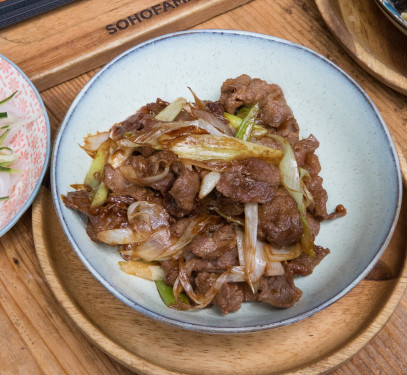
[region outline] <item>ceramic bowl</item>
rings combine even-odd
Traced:
[[[52,190],[55,207],[63,228],[73,248],[92,274],[121,301],[154,319],[192,330],[215,333],[234,333],[258,331],[292,323],[316,313],[341,297],[350,290],[367,274],[386,247],[393,232],[399,213],[401,197],[401,177],[397,155],[389,133],[376,108],[360,87],[343,71],[328,60],[307,48],[274,37],[247,32],[219,30],[201,30],[170,34],[142,43],[119,56],[97,73],[76,98],[66,116],[56,140],[52,161]],[[153,283],[123,273],[118,267],[119,255],[114,249],[92,242],[86,234],[86,219],[80,214],[65,207],[60,197],[70,191],[70,184],[82,182],[91,162],[78,145],[88,133],[107,130],[115,123],[134,113],[139,107],[159,97],[169,102],[182,95],[192,100],[187,86],[193,88],[200,98],[215,100],[219,98],[221,84],[226,78],[239,76],[242,72],[280,85],[301,129],[300,135],[306,137],[312,133],[319,139],[321,146],[317,151],[321,162],[325,188],[329,193],[328,211],[332,211],[337,204],[343,204],[349,212],[346,216],[331,222],[323,222],[316,243],[329,248],[331,252],[310,276],[296,279],[296,284],[303,292],[303,298],[291,309],[274,309],[266,304],[247,303],[237,312],[223,316],[216,307],[199,311],[185,312],[169,309],[162,302]]]
[[[0,237],[4,234],[13,226],[32,203],[38,192],[47,168],[50,154],[50,125],[46,110],[38,91],[22,71],[13,63],[5,57],[0,55],[0,101],[18,90],[18,92],[9,103],[28,118],[41,111],[41,114],[35,121],[20,128],[20,130],[12,135],[11,131],[7,137],[11,136],[10,143],[11,147],[19,157],[15,168],[22,172],[14,177],[18,177],[8,200],[0,203]]]
[[[407,36],[407,20],[403,18],[398,10],[394,4],[394,1],[390,0],[375,0],[377,4],[382,11],[391,22],[402,32]]]

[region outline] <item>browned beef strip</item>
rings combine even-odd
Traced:
[[[277,84],[269,84],[262,80],[256,78],[252,79],[247,75],[244,74],[234,79],[227,79],[223,84],[221,88],[221,96],[219,101],[225,108],[227,112],[234,114],[237,109],[242,106],[251,106],[257,103],[261,104],[259,115],[264,124],[276,129],[278,134],[287,138],[291,144],[298,140],[299,128],[297,123],[290,108],[287,104],[282,90]]]
[[[299,241],[301,239],[303,231],[300,214],[295,201],[284,188],[279,188],[271,202],[259,205],[259,237],[266,239],[271,245],[278,247],[287,246]]]
[[[200,180],[198,172],[194,170],[190,170],[184,166],[180,172],[178,177],[175,181],[169,193],[174,199],[179,208],[186,211],[192,211],[194,207],[195,199],[200,187]]]
[[[215,102],[211,101],[205,101],[206,108],[211,112],[216,115],[217,115],[227,123],[227,121],[224,117],[223,115],[225,111],[225,110],[222,104],[218,101]]]
[[[231,267],[238,266],[239,264],[238,257],[237,248],[227,251],[223,252],[216,260],[210,260],[198,258],[194,260],[195,264],[193,270],[198,272],[203,271],[212,272],[221,271],[225,271]]]
[[[315,246],[314,250],[315,252],[315,257],[312,257],[303,253],[297,258],[286,262],[286,270],[294,275],[299,275],[303,276],[308,275],[312,273],[314,268],[320,263],[325,256],[329,254],[329,249],[326,249],[320,246]]]
[[[274,165],[257,158],[249,158],[247,159],[233,162],[233,165],[230,171],[222,173],[219,181],[216,186],[217,190],[227,197],[231,198],[236,201],[244,203],[266,203],[271,201],[280,184],[280,172],[278,167]]]
[[[181,237],[183,233],[184,233],[186,228],[190,223],[192,219],[193,218],[182,218],[178,220],[172,225],[171,226],[171,233],[177,237]]]
[[[294,285],[294,279],[291,273],[286,272],[285,274],[280,276],[264,277],[261,280],[259,287],[260,293],[257,300],[267,302],[273,306],[283,308],[287,308],[291,307],[300,299],[302,295],[302,291]]]
[[[165,274],[165,278],[164,280],[165,284],[169,286],[173,286],[178,276],[179,271],[178,262],[177,260],[172,259],[170,260],[166,260],[161,262],[160,265],[163,270]]]
[[[230,216],[238,216],[243,214],[244,212],[244,204],[240,202],[235,201],[231,198],[225,196],[216,190],[215,189],[216,199],[215,197],[216,201],[213,205],[214,206],[218,209],[224,214]]]
[[[125,195],[110,193],[106,200],[106,203],[112,203],[123,204],[129,205],[135,202],[136,200],[132,197]]]
[[[244,299],[244,294],[239,287],[237,283],[224,283],[218,293],[216,294],[215,299],[216,304],[219,306],[223,314],[225,314],[239,310]]]
[[[307,139],[300,140],[293,145],[293,149],[298,166],[303,168],[307,170],[312,175],[317,175],[320,171],[320,167],[318,157],[314,154],[316,150],[320,146],[318,140],[311,134]]]
[[[155,116],[165,108],[169,103],[158,98],[155,103],[150,103],[142,107],[134,114],[130,116],[124,121],[113,126],[111,132],[111,138],[116,141],[124,137],[125,133],[142,130],[145,127],[152,123],[156,123]]]
[[[108,204],[98,209],[97,215],[89,215],[88,218],[87,232],[91,239],[96,242],[100,242],[97,238],[97,233],[102,231],[115,229],[122,228],[129,228],[130,226],[127,215],[127,204],[118,202],[120,203],[114,203]]]
[[[66,207],[74,209],[79,211],[85,214],[90,214],[91,210],[90,205],[91,205],[90,192],[89,192],[85,190],[80,190],[76,191],[68,192],[66,196],[64,198],[63,196],[63,201],[66,206]]]
[[[177,219],[182,218],[183,218],[192,212],[190,210],[186,210],[180,207],[175,200],[169,193],[165,198],[163,202],[164,207],[170,215]]]
[[[248,284],[243,282],[241,282],[237,284],[241,290],[244,296],[244,302],[256,302],[258,299],[258,294],[253,292]]]
[[[319,176],[313,176],[311,181],[305,183],[312,196],[315,202],[306,209],[315,217],[320,220],[332,220],[338,217],[346,216],[346,209],[341,205],[337,205],[335,212],[328,214],[327,210],[326,205],[328,199],[328,195],[326,191],[322,185],[323,179]]]
[[[183,250],[183,256],[186,258],[190,258],[188,253],[192,253],[194,255],[203,259],[212,260],[216,260],[226,251],[230,251],[236,247],[236,236],[231,225],[225,225],[211,233],[207,233],[196,236]]]
[[[308,212],[307,211],[306,216],[307,223],[310,229],[310,231],[314,239],[315,239],[319,232],[320,228],[320,221],[316,219]]]
[[[147,185],[154,189],[159,191],[163,196],[166,196],[168,192],[172,187],[176,178],[174,174],[170,171],[165,177],[158,181]]]
[[[195,292],[199,294],[204,294],[209,291],[219,275],[214,273],[207,272],[203,271],[205,272],[198,272],[196,276],[194,281],[196,289]]]
[[[219,306],[221,310],[224,314],[237,311],[240,307],[242,302],[245,301],[245,294],[239,283],[224,283],[214,298],[213,302]],[[196,287],[195,292],[200,294],[204,294],[208,292],[215,282],[219,274],[212,273],[208,272],[199,272],[196,276],[194,282]]]
[[[144,187],[139,186],[123,177],[119,169],[114,169],[108,164],[106,164],[104,170],[104,181],[107,187],[114,193],[125,195],[132,197],[137,200],[143,200],[150,201],[154,199],[154,193],[150,190]]]

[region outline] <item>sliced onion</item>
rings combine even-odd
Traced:
[[[202,180],[199,193],[199,199],[203,199],[205,197],[213,190],[220,179],[221,176],[220,173],[211,171],[202,178]]]
[[[286,274],[284,268],[281,262],[267,262],[265,274],[267,276],[278,276]]]
[[[300,175],[293,149],[287,140],[280,136],[272,134],[267,134],[267,136],[280,142],[283,149],[284,153],[279,165],[283,185],[294,199],[296,201],[298,209],[301,215],[301,221],[303,225],[303,234],[301,242],[304,253],[313,257],[315,256],[313,238],[306,220],[306,203],[304,198],[307,194],[303,189],[301,183]]]
[[[195,265],[196,259],[193,259],[184,264],[182,260],[180,260],[179,274],[173,287],[174,295],[177,300],[180,293],[184,290],[188,297],[192,299],[197,305],[189,308],[203,308],[213,301],[213,299],[225,283],[232,282],[241,282],[245,281],[245,277],[244,268],[240,266],[231,268],[219,276],[218,277],[210,289],[204,294],[196,294],[193,289],[189,281],[191,273]]]
[[[207,131],[210,134],[220,136],[224,136],[226,135],[222,132],[215,126],[209,122],[203,119],[199,119],[195,121],[191,121],[190,125],[196,126]]]
[[[134,183],[141,186],[149,185],[158,181],[159,181],[165,177],[169,172],[170,168],[169,166],[165,167],[163,171],[153,176],[145,177],[139,177],[136,173],[134,169],[134,168],[129,165],[122,165],[119,169],[121,173],[125,178]]]
[[[236,234],[237,245],[239,262],[240,266],[245,266],[245,262],[243,244],[243,233],[241,229],[240,228],[236,228],[235,232]]]
[[[103,143],[109,138],[109,132],[97,132],[96,134],[92,135],[88,135],[88,136],[84,138],[84,145],[79,147],[85,150],[88,154],[90,156],[93,158],[95,157],[97,151],[102,144]]]
[[[128,274],[143,278],[149,280],[155,281],[160,280],[164,280],[165,276],[164,270],[158,265],[153,264],[141,261],[128,260],[130,261],[122,261],[118,262],[119,265],[124,272]]]
[[[260,241],[257,241],[262,245],[268,261],[273,262],[280,262],[289,260],[294,259],[300,256],[301,252],[302,252],[301,243],[297,243],[291,246],[283,248],[278,249],[273,247],[269,244],[264,243]]]
[[[195,93],[189,86],[188,88],[191,92],[194,98],[196,107],[199,109],[204,110],[206,109],[206,105],[203,102]]]
[[[281,159],[283,153],[279,150],[273,149],[269,147],[244,141],[234,138],[225,136],[203,135],[190,135],[169,139],[165,134],[158,139],[162,147],[170,150],[182,158],[200,161],[220,160],[227,161],[238,159],[244,159],[250,157],[256,157],[272,163],[278,163]]]
[[[254,292],[255,290],[254,283],[256,283],[261,277],[264,272],[266,265],[266,259],[263,247],[257,243],[258,213],[258,203],[247,203],[245,206],[245,229],[243,239],[243,255],[247,281]]]
[[[179,97],[172,102],[156,116],[156,119],[160,121],[173,121],[180,113],[187,102],[185,98]]]
[[[147,241],[136,246],[133,252],[133,256],[140,258],[147,261],[162,260],[166,260],[172,257],[176,257],[182,250],[185,246],[191,242],[193,238],[203,231],[208,224],[212,224],[219,221],[219,218],[215,216],[202,215],[192,219],[186,228],[183,234],[179,239],[171,235],[171,233],[168,227],[160,228],[149,237]]]
[[[221,119],[211,112],[207,110],[196,109],[192,108],[191,111],[193,115],[214,127],[215,128],[225,134],[231,136],[233,135],[233,133],[228,125],[225,124]]]
[[[147,226],[149,232],[163,226],[169,226],[168,219],[169,221],[169,216],[166,210],[160,205],[152,203],[145,201],[139,201],[131,204],[128,208],[127,213],[129,222],[133,227],[134,230],[141,230]]]
[[[193,133],[197,130],[198,126],[198,121],[193,122],[191,121],[179,121],[177,122],[158,122],[151,124],[143,129],[134,133],[128,140],[129,141],[138,146],[143,145],[149,145],[157,149],[161,149],[161,146],[158,142],[159,137],[167,133],[175,132],[176,130],[183,129],[181,132],[176,132],[175,137],[182,135]]]
[[[116,245],[137,243],[140,242],[145,241],[148,235],[148,234],[142,232],[138,233],[134,231],[130,228],[119,228],[117,229],[108,230],[102,231],[97,233],[98,240],[109,245],[115,246]]]
[[[123,165],[126,160],[131,156],[135,149],[135,147],[128,147],[124,148],[119,148],[114,151],[109,157],[108,162],[114,169],[118,168]]]

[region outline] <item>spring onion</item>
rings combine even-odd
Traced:
[[[306,205],[305,198],[307,194],[304,191],[301,184],[300,174],[292,147],[286,139],[278,135],[268,134],[267,136],[280,142],[284,152],[284,154],[279,165],[283,185],[296,202],[301,216],[301,221],[303,225],[303,234],[301,242],[303,252],[313,257],[315,256],[313,238],[308,224],[306,220]]]
[[[257,102],[256,104],[252,106],[245,117],[244,117],[235,134],[235,137],[242,140],[246,141],[250,140],[252,131],[253,128],[260,108],[260,106]]]
[[[238,159],[245,159],[251,157],[256,157],[275,164],[281,160],[282,154],[280,150],[275,149],[262,145],[249,142],[235,138],[225,136],[201,135],[188,135],[171,139],[165,134],[158,139],[162,147],[173,152],[181,158],[199,161],[221,160],[226,161],[230,161]]]
[[[170,287],[166,285],[163,281],[159,280],[158,279],[155,283],[160,296],[166,306],[170,307],[174,307],[177,305],[175,296],[174,295],[173,288]],[[184,293],[179,293],[178,297],[182,303],[189,305],[189,301],[187,297]]]
[[[240,125],[242,122],[242,118],[239,117],[226,112],[224,112],[223,116],[224,115],[225,119],[227,119],[229,123],[234,129],[238,129]],[[261,138],[263,136],[268,133],[267,129],[257,124],[254,124],[253,127],[251,135],[257,138]]]

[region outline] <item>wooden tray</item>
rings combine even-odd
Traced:
[[[350,55],[361,67],[388,86],[407,96],[407,37],[388,20],[373,0],[314,0],[321,14],[329,29]]]
[[[6,57],[18,65],[41,91],[100,66],[106,63],[122,52],[139,43],[157,36],[189,28],[213,17],[250,1],[251,0],[170,0],[166,1],[150,0],[80,0],[12,26],[0,30],[0,51],[7,51]]]
[[[212,335],[186,331],[159,323],[144,316],[123,304],[105,289],[85,268],[65,238],[54,210],[50,192],[43,187],[33,206],[33,231],[36,250],[42,268],[49,285],[61,305],[92,342],[121,363],[140,374],[157,375],[193,375],[212,374],[232,375],[299,374],[306,375],[323,373],[341,364],[357,352],[379,332],[394,311],[407,287],[406,245],[407,239],[407,205],[404,201],[399,222],[389,245],[378,264],[368,277],[344,297],[318,314],[292,325],[254,334],[234,335]],[[384,263],[390,268],[392,277],[382,272]]]

